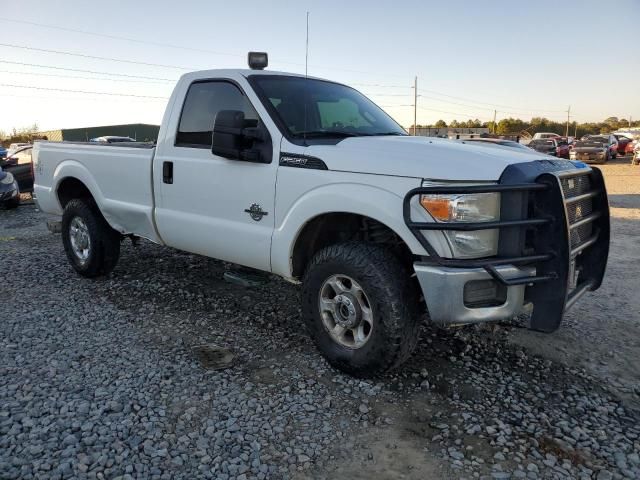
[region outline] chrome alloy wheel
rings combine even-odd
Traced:
[[[319,307],[323,325],[335,342],[342,346],[352,349],[361,348],[370,338],[373,328],[373,315],[369,301],[362,287],[353,279],[345,275],[333,275],[323,282],[319,295]]]
[[[71,220],[69,228],[69,237],[72,250],[74,254],[82,265],[87,262],[90,254],[91,245],[91,241],[87,225],[81,217],[76,216]]]

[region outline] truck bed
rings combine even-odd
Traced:
[[[153,220],[153,207],[152,164],[156,146],[148,143],[136,142],[106,144],[90,142],[55,142],[45,141],[36,143],[34,147],[34,168],[36,180],[34,190],[40,208],[46,213],[54,215],[63,215],[58,192],[66,178],[73,177],[83,182],[90,190],[105,218],[113,228],[124,234],[135,234],[159,242]]]

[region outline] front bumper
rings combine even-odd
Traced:
[[[523,311],[525,295],[525,285],[506,286],[506,295],[503,304],[487,306],[467,306],[465,299],[465,286],[471,282],[484,281],[495,281],[491,275],[483,268],[472,268],[468,269],[434,266],[418,262],[413,265],[426,301],[431,321],[440,324],[450,324],[455,323],[466,324],[508,319]],[[507,280],[535,275],[535,268],[530,267],[520,268],[510,265],[496,267],[497,271]]]
[[[502,319],[518,314],[527,303],[534,305],[529,325],[532,329],[549,332],[558,328],[565,311],[587,292],[599,289],[606,267],[609,245],[609,213],[606,189],[600,170],[564,160],[545,160],[511,165],[503,173],[498,184],[457,186],[453,185],[423,187],[412,190],[405,196],[404,217],[408,227],[429,254],[414,266],[432,320],[442,323],[469,323]],[[451,224],[415,221],[411,218],[410,197],[427,193],[479,193],[499,191],[502,195],[500,221]],[[442,258],[424,235],[422,231],[471,230],[500,229],[500,236],[497,256],[475,259]],[[502,294],[488,299],[487,303],[467,302],[465,286],[473,281],[484,281],[502,290]]]

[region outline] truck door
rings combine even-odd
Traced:
[[[256,163],[226,158],[212,154],[211,147],[213,124],[217,113],[222,110],[238,110],[244,112],[245,118],[264,130],[267,142],[271,143],[271,137],[249,99],[236,83],[228,80],[196,81],[185,87],[186,93],[182,106],[177,99],[167,126],[166,139],[159,144],[154,161],[154,177],[157,227],[161,237],[167,245],[183,250],[263,270],[270,271],[270,256],[271,238],[274,226],[274,211],[277,158],[269,151],[270,163]]]

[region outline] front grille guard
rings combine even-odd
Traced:
[[[508,286],[542,282],[551,279],[554,275],[537,275],[506,279],[494,267],[507,264],[520,266],[553,259],[554,252],[546,252],[539,254],[516,256],[502,256],[479,259],[451,259],[441,257],[422,233],[427,230],[441,231],[445,230],[472,231],[491,229],[522,228],[537,228],[551,223],[553,219],[549,217],[530,218],[514,220],[483,222],[466,222],[454,223],[432,222],[416,222],[411,219],[411,201],[413,197],[426,194],[464,194],[477,193],[530,192],[547,190],[550,186],[540,183],[526,183],[509,185],[495,184],[487,185],[418,187],[408,192],[404,199],[403,206],[403,214],[405,223],[416,238],[429,254],[424,263],[435,265],[458,268],[483,268],[494,278],[501,283]]]
[[[454,268],[482,268],[497,281],[506,286],[525,285],[529,286],[526,300],[535,303],[534,313],[531,319],[531,328],[543,331],[552,331],[558,328],[563,314],[583,294],[600,286],[606,265],[609,242],[609,217],[607,196],[601,172],[594,168],[586,170],[577,169],[540,175],[534,183],[418,187],[406,193],[403,204],[403,214],[406,225],[430,256],[421,263]],[[411,217],[411,202],[414,197],[426,194],[494,193],[535,195],[533,211],[521,218],[487,222],[472,222],[450,223],[413,221]],[[422,232],[427,231],[472,231],[485,229],[514,230],[518,229],[525,230],[520,238],[525,239],[527,231],[535,231],[533,248],[525,249],[524,239],[518,247],[519,255],[502,255],[499,248],[498,256],[476,259],[451,259],[440,256]],[[590,175],[592,184],[590,190],[570,198],[565,199],[561,182],[565,178]],[[593,199],[593,212],[574,223],[569,222],[567,208],[571,203]],[[506,264],[518,266],[535,265],[536,274],[506,279],[495,267]],[[577,245],[571,245],[571,232],[589,223],[594,223],[591,237]],[[576,284],[570,288],[570,262],[580,259],[580,272]],[[584,254],[588,250],[592,251],[586,260]]]

